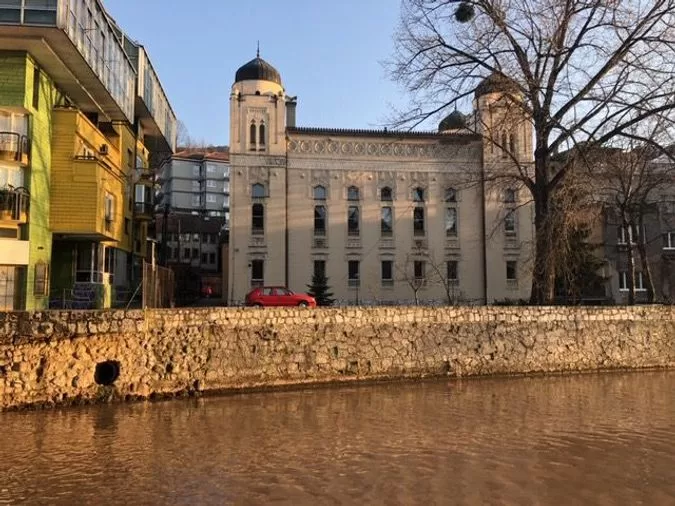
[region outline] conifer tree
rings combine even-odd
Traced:
[[[315,273],[312,277],[312,284],[307,285],[309,289],[308,294],[315,298],[318,306],[328,306],[332,305],[334,301],[333,297],[333,293],[329,291],[328,278],[324,275],[320,273]]]

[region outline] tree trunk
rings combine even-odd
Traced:
[[[639,219],[639,235],[637,243],[641,263],[643,282],[647,291],[647,301],[652,304],[655,300],[655,289],[654,285],[647,253],[646,242],[647,238],[643,236],[642,232],[645,230],[644,223],[644,216],[642,212],[640,212]]]
[[[633,253],[633,240],[631,222],[624,216],[622,220],[622,225],[624,229],[624,234],[626,245],[626,255],[628,274],[627,272],[628,305],[635,305],[635,261]]]
[[[554,294],[555,270],[554,256],[552,249],[552,226],[550,218],[550,193],[544,185],[536,185],[534,198],[535,208],[535,253],[530,303],[534,305],[543,305],[552,303]]]

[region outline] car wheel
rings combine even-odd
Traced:
[[[305,301],[301,301],[298,305],[299,307],[303,307],[304,308],[308,307],[308,303]]]
[[[265,307],[260,303],[255,303],[254,302],[253,307],[260,308]]]

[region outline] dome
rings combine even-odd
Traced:
[[[455,130],[462,129],[466,128],[466,119],[464,115],[456,110],[446,117],[440,122],[438,127],[438,131],[441,132],[449,130]]]
[[[238,82],[248,80],[259,80],[270,81],[281,85],[281,78],[279,72],[270,64],[258,56],[242,66],[236,71],[235,82]]]
[[[492,74],[479,83],[475,90],[475,97],[478,98],[481,96],[492,93],[509,92],[518,93],[519,89],[515,81],[498,72],[493,72]]]

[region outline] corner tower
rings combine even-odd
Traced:
[[[237,70],[230,97],[230,152],[234,154],[248,153],[252,154],[285,155],[286,146],[285,141],[286,105],[285,93],[279,72],[271,65],[260,57],[258,52],[257,56]]]

